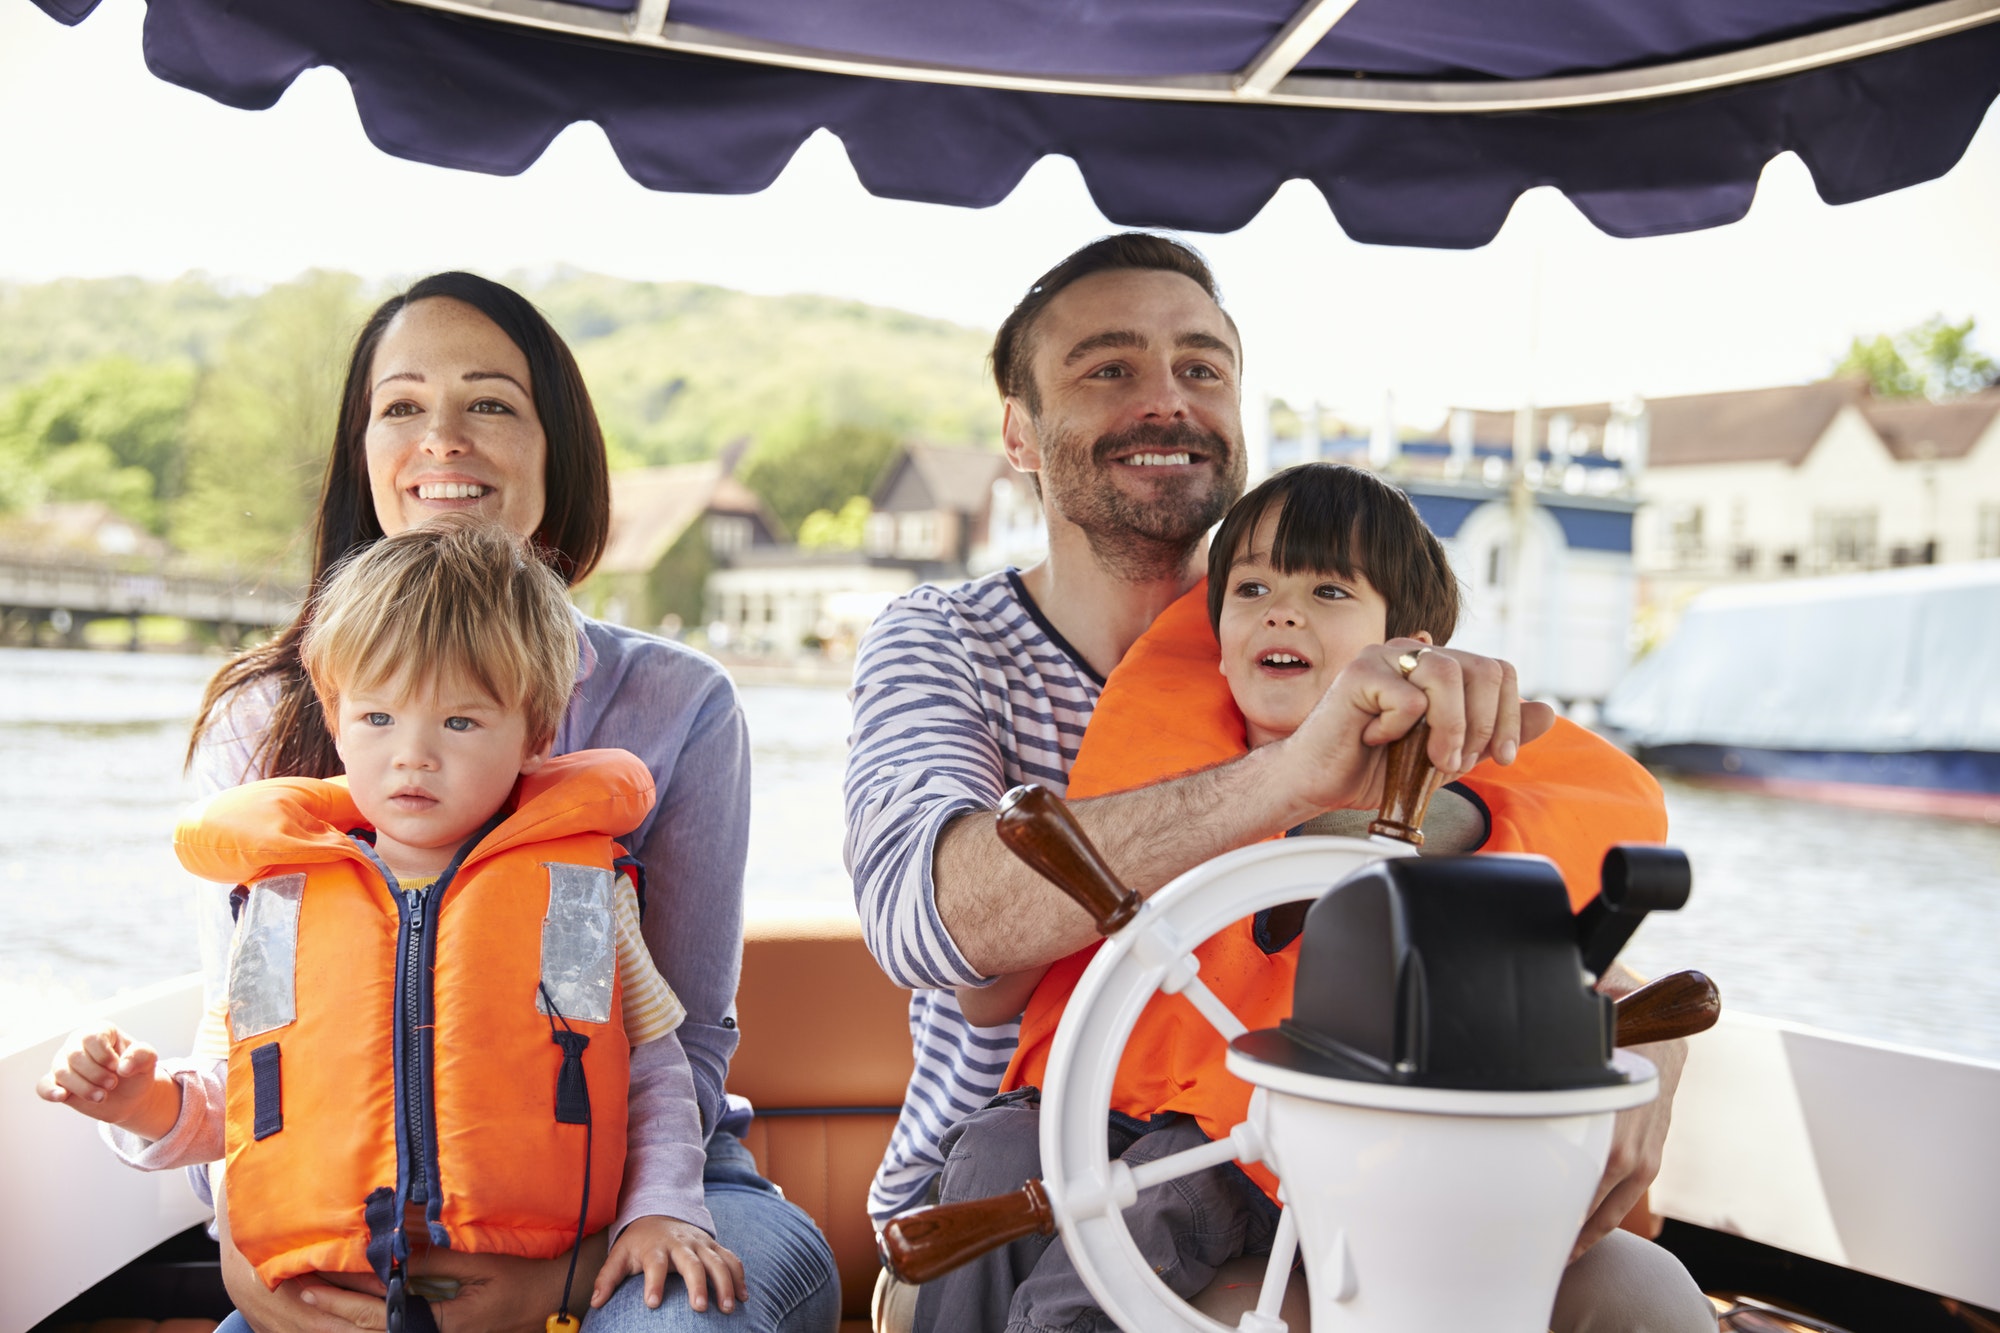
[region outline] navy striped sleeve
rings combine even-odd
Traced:
[[[882,1219],[921,1203],[941,1163],[938,1142],[949,1128],[992,1098],[1018,1041],[1018,1025],[978,1029],[964,1019],[951,988],[984,982],[966,961],[937,914],[932,869],[937,838],[945,825],[966,812],[993,809],[1009,786],[1034,780],[1061,794],[1100,684],[1040,620],[1017,577],[1008,571],[951,589],[919,588],[891,605],[871,629],[859,652],[853,695],[854,719],[845,784],[847,824],[846,857],[867,944],[889,976],[913,990],[910,1016],[915,1067],[895,1131],[870,1193],[870,1213]]]

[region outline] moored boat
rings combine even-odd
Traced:
[[[1993,689],[1993,664],[2000,659],[2000,560],[1712,590],[1693,599],[1671,640],[1633,667],[1605,702],[1602,720],[1647,763],[1703,779],[1852,804],[2000,821],[2000,697]]]

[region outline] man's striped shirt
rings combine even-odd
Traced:
[[[946,1130],[993,1098],[1017,1042],[1018,1023],[983,1029],[964,1020],[951,987],[982,983],[945,930],[934,903],[933,852],[941,829],[967,811],[993,811],[1010,786],[1036,781],[1060,796],[1102,683],[1042,617],[1014,571],[1008,570],[949,589],[923,586],[895,601],[874,624],[859,649],[853,693],[854,724],[845,782],[846,858],[868,947],[893,981],[913,989],[910,1018],[915,1066],[896,1129],[871,1189],[870,1213],[882,1220],[921,1203],[942,1162],[937,1143]]]

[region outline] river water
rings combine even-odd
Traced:
[[[1868,812],[1669,782],[1672,840],[1692,857],[1696,890],[1685,911],[1651,917],[1624,956],[1645,975],[1696,966],[1715,977],[1730,1007],[1900,1043],[2000,1061],[2000,827],[1904,815]],[[179,774],[188,725],[216,658],[0,649],[0,1050],[73,1021],[79,1005],[198,967],[193,885],[173,857],[170,831],[187,794]],[[750,685],[741,689],[755,760],[747,891],[753,910],[849,910],[852,896],[841,862],[840,776],[848,719],[843,692],[827,687]]]

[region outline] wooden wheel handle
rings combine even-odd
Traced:
[[[1615,1005],[1616,1027],[1615,1045],[1622,1047],[1682,1038],[1705,1031],[1718,1021],[1721,1009],[1718,989],[1706,975],[1690,969],[1661,977],[1619,998]]]
[[[1014,1193],[933,1207],[893,1219],[884,1226],[878,1238],[878,1254],[884,1266],[902,1283],[924,1283],[996,1247],[1033,1234],[1052,1235],[1057,1227],[1046,1191],[1039,1180],[1030,1180]]]
[[[1138,911],[1142,899],[1119,881],[1063,802],[1043,787],[1030,783],[1008,791],[997,812],[998,837],[1014,854],[1065,893],[1088,913],[1100,934],[1108,936],[1127,924]]]
[[[1368,827],[1369,834],[1391,837],[1421,848],[1423,841],[1421,826],[1429,803],[1441,785],[1443,775],[1432,765],[1427,752],[1430,729],[1428,718],[1420,719],[1411,730],[1385,748],[1385,772],[1381,806],[1377,817]]]

